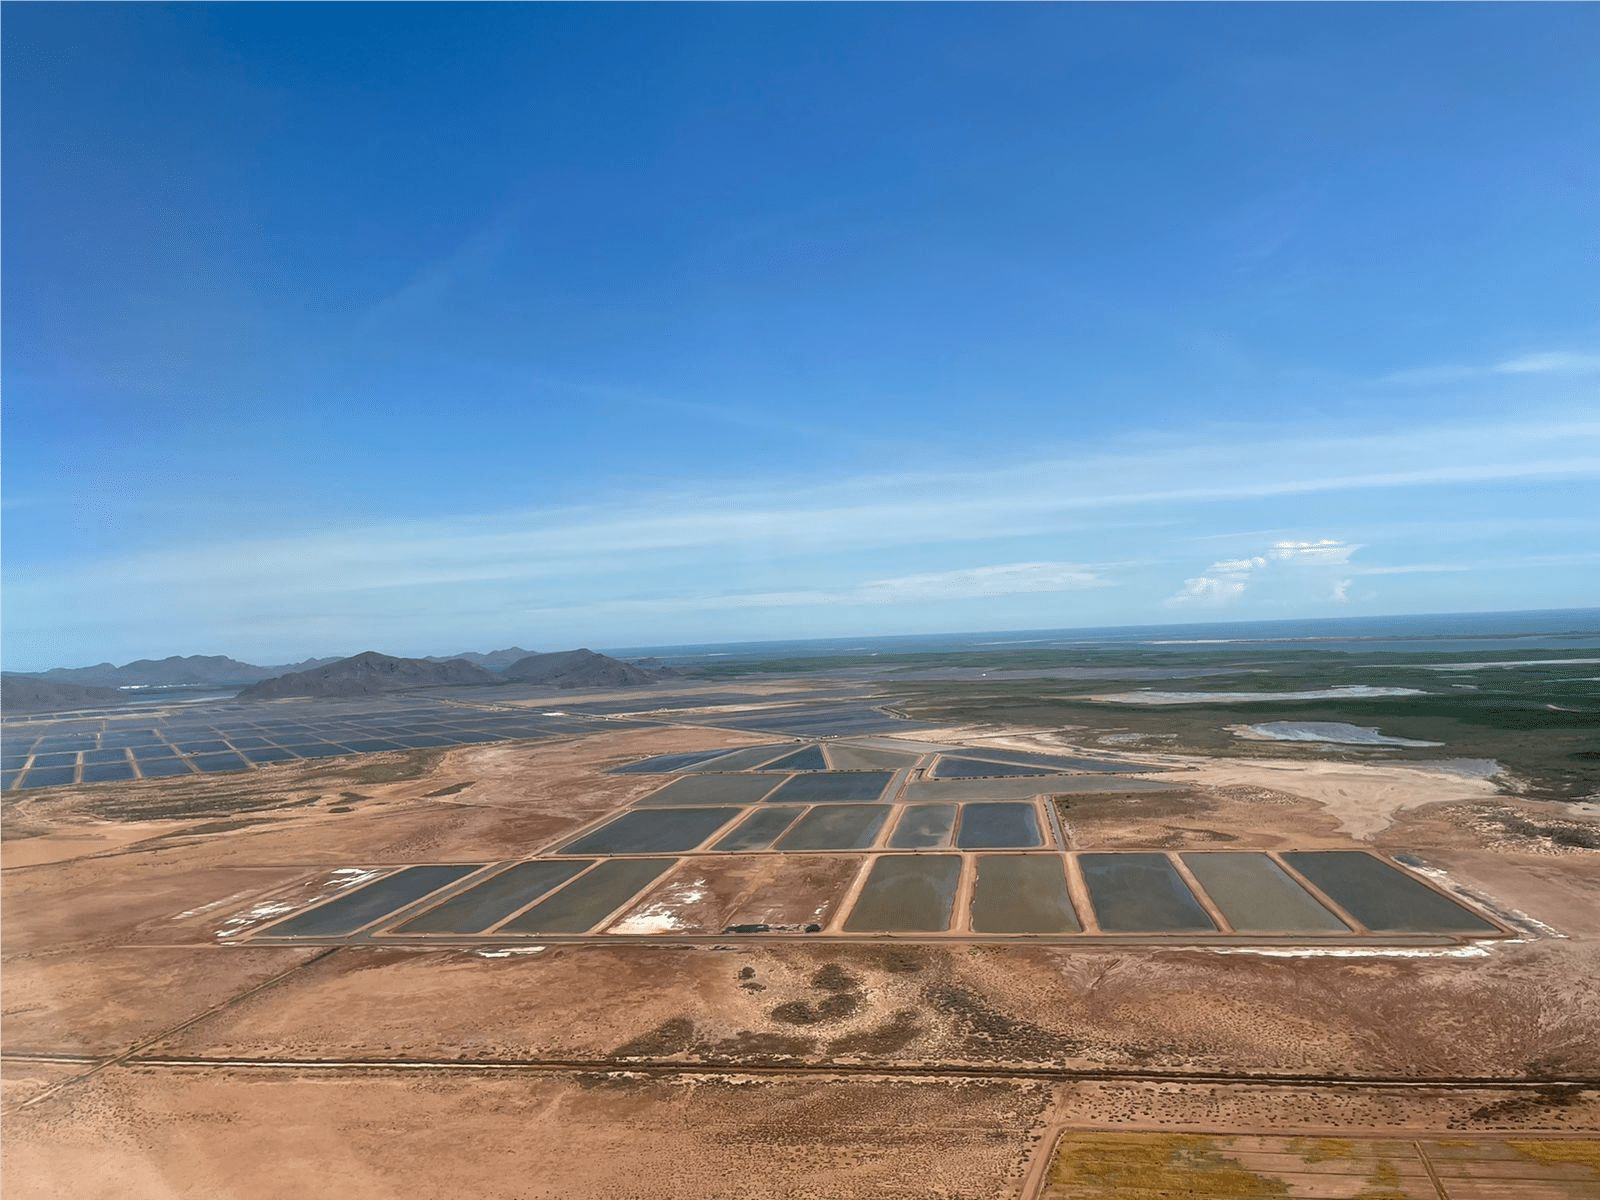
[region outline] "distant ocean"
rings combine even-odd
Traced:
[[[891,654],[1051,649],[1098,646],[1181,650],[1189,653],[1236,648],[1300,650],[1315,648],[1333,653],[1454,652],[1561,650],[1600,652],[1600,608],[1518,612],[1420,615],[1064,629],[1000,631],[613,648],[606,653],[629,658],[652,657],[681,663]]]

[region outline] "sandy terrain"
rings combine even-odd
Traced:
[[[1370,841],[1402,811],[1437,803],[1486,799],[1498,795],[1499,788],[1490,780],[1401,765],[1378,766],[1344,763],[1307,763],[1302,761],[1213,759],[1197,769],[1197,780],[1212,785],[1270,788],[1315,800],[1338,822],[1340,828],[1352,838]]]
[[[193,822],[158,821],[122,823],[87,820],[69,826],[52,828],[42,837],[13,837],[0,843],[0,869],[39,865],[84,857],[115,850],[182,829]]]
[[[1482,801],[1502,794],[1494,781],[1440,766],[1405,764],[1387,765],[1260,758],[1240,759],[1208,756],[1155,754],[1123,751],[1108,756],[1104,747],[1073,747],[1058,737],[1024,729],[1010,731],[971,726],[939,734],[942,740],[969,747],[986,746],[1042,753],[1082,753],[1183,771],[1180,782],[1218,787],[1262,789],[1313,800],[1331,817],[1340,831],[1352,838],[1369,842],[1403,810],[1452,801]]]
[[[868,1080],[640,1079],[616,1075],[535,1075],[473,1071],[432,1071],[422,1074],[283,1071],[267,1073],[203,1069],[158,1072],[136,1068],[109,1070],[50,1108],[34,1108],[8,1122],[8,1182],[27,1180],[24,1194],[81,1198],[272,1196],[495,1198],[736,1198],[759,1194],[822,1197],[898,1196],[995,1197],[1016,1187],[1030,1130],[1050,1096],[1046,1084],[980,1080],[957,1085]]]
[[[589,943],[502,950],[230,946],[247,922],[350,884],[356,865],[489,861],[531,854],[658,786],[656,777],[604,774],[606,767],[644,754],[763,743],[771,738],[666,727],[557,742],[463,748],[204,780],[67,789],[19,801],[31,854],[2,873],[7,1185],[14,1196],[806,1196],[1035,1196],[1050,1144],[1066,1128],[1597,1130],[1600,1120],[1600,855],[1552,838],[1557,809],[1496,794],[1489,783],[1413,769],[1186,759],[1177,793],[1071,798],[1062,811],[1075,847],[1356,846],[1406,853],[1525,930],[1515,939],[1413,950],[928,944],[911,939],[864,945],[766,943],[737,936],[703,945]],[[683,864],[622,921],[712,929],[733,921],[804,922],[833,884],[752,855]],[[81,835],[92,820],[139,833],[90,845]],[[849,872],[844,854],[807,870]]]

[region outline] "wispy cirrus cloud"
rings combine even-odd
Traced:
[[[419,520],[390,520],[202,546],[190,545],[32,570],[13,563],[13,586],[32,588],[47,584],[77,594],[88,579],[121,578],[133,587],[160,584],[197,589],[249,588],[265,595],[304,590],[331,592],[558,577],[634,563],[684,562],[696,555],[776,557],[1062,533],[1165,518],[1195,505],[1356,491],[1600,476],[1600,417],[1473,427],[1430,427],[1358,436],[1215,435],[1208,441],[1180,439],[969,471],[887,473],[819,484],[786,484],[640,493],[589,504]],[[1302,549],[1318,556],[1329,552],[1310,544]]]
[[[1600,551],[1556,554],[1533,554],[1477,558],[1459,562],[1431,562],[1389,565],[1353,565],[1349,572],[1354,575],[1365,576],[1453,573],[1500,570],[1530,570],[1542,568],[1584,566],[1600,563]]]
[[[1600,372],[1600,354],[1572,351],[1547,351],[1519,355],[1496,363],[1485,365],[1446,364],[1401,370],[1382,376],[1377,383],[1409,386],[1428,386],[1502,375],[1522,376],[1531,375],[1585,375]]]
[[[824,605],[849,607],[1076,591],[1112,586],[1099,567],[1067,562],[1026,562],[983,566],[873,580],[842,588],[819,590],[726,592],[603,600],[596,603],[604,611],[615,613],[648,613],[759,608],[803,608]],[[545,611],[572,611],[567,605]]]
[[[1586,374],[1600,372],[1600,354],[1567,352],[1545,352],[1525,355],[1502,362],[1491,368],[1495,373],[1510,374],[1533,374],[1556,373]]]
[[[353,328],[358,336],[368,336],[393,323],[423,317],[449,298],[453,291],[475,277],[491,270],[512,243],[526,214],[526,204],[514,203],[501,208],[447,251],[431,261],[421,264],[408,279],[390,293],[376,300],[357,316]]]
[[[64,627],[117,630],[138,654],[188,646],[198,625],[256,629],[277,613],[364,612],[352,636],[362,644],[428,610],[443,624],[459,613],[485,613],[480,626],[516,630],[525,614],[556,610],[604,612],[606,605],[644,604],[635,611],[841,606],[914,607],[937,597],[1021,595],[1122,584],[1134,570],[1081,565],[1151,551],[1162,527],[1189,525],[1206,509],[1276,518],[1288,502],[1342,514],[1347,494],[1600,478],[1600,418],[1570,415],[1492,424],[1412,426],[1360,434],[1224,429],[1124,442],[969,470],[905,470],[824,481],[760,480],[737,485],[617,493],[580,504],[410,520],[393,519],[57,562],[7,564],[7,642],[48,646]],[[1144,568],[1143,608],[1220,606],[1295,580],[1316,585],[1324,602],[1354,573],[1353,540],[1285,534],[1213,563],[1172,596],[1172,576]],[[898,564],[991,563],[948,570],[868,574],[863,564],[892,556]],[[1014,562],[1002,557],[1028,538],[1057,552]],[[649,632],[641,621],[618,635],[639,643]]]

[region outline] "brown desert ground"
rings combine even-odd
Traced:
[[[1486,781],[1412,769],[1148,757],[1175,768],[1166,791],[1069,795],[1055,802],[1072,849],[1367,848],[1412,857],[1487,908],[1514,936],[1423,947],[999,943],[892,937],[850,942],[730,936],[703,942],[585,940],[516,946],[263,945],[248,936],[267,920],[325,896],[355,870],[410,863],[484,863],[530,856],[648,793],[661,777],[604,772],[641,755],[772,742],[771,737],[678,726],[280,766],[243,775],[73,788],[9,797],[4,847],[4,1098],[7,1190],[14,1197],[1021,1197],[1111,1194],[1104,1162],[1134,1163],[1127,1178],[1168,1187],[1163,1170],[1139,1176],[1140,1154],[1301,1188],[1194,1194],[1357,1195],[1305,1190],[1300,1163],[1357,1163],[1341,1180],[1395,1179],[1392,1190],[1359,1195],[1494,1195],[1437,1163],[1474,1146],[1471,1162],[1532,1163],[1517,1196],[1565,1196],[1589,1185],[1581,1147],[1600,1129],[1600,857],[1538,831],[1575,818],[1561,807],[1498,794]],[[807,918],[844,856],[796,869],[793,859],[727,857],[650,895],[698,930],[750,919],[787,925]],[[1408,1159],[1381,1139],[1435,1146]],[[650,904],[635,905],[636,929],[654,929]]]

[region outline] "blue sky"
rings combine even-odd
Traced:
[[[10,6],[5,27],[5,662],[13,670],[198,651],[269,662],[369,647],[404,653],[1113,624],[1581,606],[1600,596],[1600,322],[1596,302],[1600,11],[1591,5],[34,5]]]

